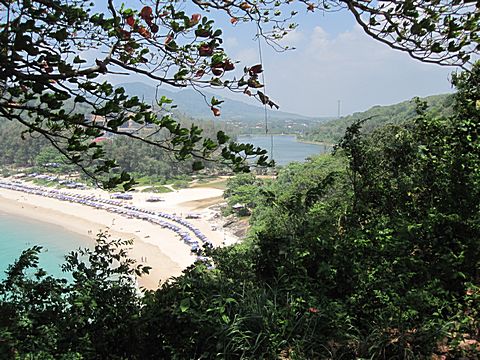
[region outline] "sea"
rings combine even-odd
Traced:
[[[10,215],[0,210],[0,280],[5,279],[8,266],[21,256],[22,251],[35,245],[43,246],[42,251],[39,256],[39,266],[43,268],[48,274],[57,277],[71,279],[71,275],[63,273],[60,266],[64,263],[65,255],[82,247],[92,247],[93,240],[75,233],[71,232],[60,226],[33,220],[29,218],[24,218]]]
[[[306,143],[297,141],[296,136],[292,135],[242,135],[237,137],[237,142],[245,143],[249,143],[267,150],[270,160],[273,156],[273,159],[277,165],[286,165],[291,162],[304,162],[309,157],[331,151],[332,150],[331,146],[319,144]]]

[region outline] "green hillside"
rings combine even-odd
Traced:
[[[157,96],[163,95],[173,100],[178,107],[175,112],[176,117],[188,117],[197,120],[202,120],[229,123],[236,133],[249,134],[264,133],[265,125],[265,110],[260,103],[251,98],[245,97],[246,101],[249,100],[249,103],[232,99],[217,95],[207,91],[202,91],[205,98],[198,92],[190,89],[173,92],[163,88],[159,89],[157,95],[157,89],[149,84],[138,82],[117,84],[124,87],[128,94],[138,96],[146,102],[150,104],[155,104]],[[327,118],[321,117],[310,117],[269,108],[268,113],[269,131],[272,133],[299,133],[314,128],[319,124],[327,120]],[[214,96],[220,100],[226,101],[220,105],[221,117],[215,117],[207,102]]]
[[[338,142],[344,134],[347,127],[358,120],[368,119],[362,127],[364,132],[370,132],[375,129],[386,124],[398,124],[413,118],[417,115],[415,101],[409,100],[397,104],[386,106],[375,106],[364,112],[358,112],[351,115],[332,120],[319,125],[316,129],[309,131],[303,139],[311,141],[323,142],[333,144]],[[447,115],[451,113],[452,97],[450,94],[443,94],[426,97],[422,99],[428,103],[429,111],[433,114],[442,114]]]

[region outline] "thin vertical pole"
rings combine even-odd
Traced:
[[[260,34],[258,28],[257,29],[257,36],[259,55],[259,59],[262,66],[262,70],[263,70],[261,74],[262,77],[263,87],[264,92],[267,93],[265,76],[265,72],[263,64],[262,50],[261,45],[261,41]],[[268,124],[268,116],[267,105],[265,102],[264,107],[264,111],[265,129],[265,133],[267,136],[269,131]],[[273,136],[271,133],[271,144],[270,155],[270,159],[273,160]]]
[[[273,154],[274,143],[273,134],[271,134],[271,146],[270,153],[270,157],[273,161],[274,153]]]

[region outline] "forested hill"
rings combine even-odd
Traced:
[[[364,132],[369,132],[386,124],[398,124],[413,118],[417,115],[416,110],[416,104],[414,100],[409,100],[397,104],[386,106],[375,106],[364,112],[359,112],[323,123],[305,135],[305,140],[315,141],[329,143],[337,143],[344,134],[346,129],[355,121],[364,119],[368,119],[362,127]],[[429,106],[428,111],[436,115],[442,114],[447,115],[451,114],[452,97],[449,93],[422,98]]]
[[[173,105],[177,106],[173,111],[175,118],[181,122],[185,120],[197,122],[201,121],[205,124],[213,121],[227,123],[230,127],[230,134],[242,133],[244,134],[261,133],[265,132],[265,110],[257,100],[245,96],[245,102],[222,97],[208,92],[203,92],[204,97],[198,92],[190,89],[173,92],[162,87],[156,88],[148,84],[140,82],[117,84],[125,89],[127,94],[138,97],[149,104],[156,104],[156,98],[166,97],[173,100]],[[330,119],[325,117],[309,117],[302,115],[268,108],[268,125],[270,133],[295,133],[300,134],[315,128],[320,124]],[[213,96],[225,102],[220,105],[221,116],[215,118],[208,103]],[[90,113],[91,109],[83,103],[76,103],[76,109],[84,113]],[[71,102],[66,100],[66,105],[70,106]],[[0,117],[0,123],[2,123],[2,117]]]
[[[163,88],[156,88],[147,84],[139,82],[118,84],[124,88],[128,94],[138,96],[148,103],[155,102],[155,97],[165,96],[173,100],[179,111],[188,116],[198,119],[212,119],[231,122],[241,122],[248,128],[255,124],[264,122],[264,109],[259,102],[245,96],[245,102],[226,98],[207,92],[203,92],[205,99],[200,93],[193,90],[182,90],[178,92],[173,92]],[[286,125],[282,131],[286,131],[289,122],[304,124],[308,127],[313,126],[321,122],[326,120],[326,118],[314,118],[292,113],[285,112],[269,108],[268,117],[274,126],[279,127]],[[207,103],[211,100],[212,96],[226,101],[220,105],[221,113],[221,117],[215,117]],[[250,103],[246,102],[251,99]]]

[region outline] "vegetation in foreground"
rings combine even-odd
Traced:
[[[215,268],[200,262],[157,290],[137,294],[130,276],[149,270],[134,266],[125,256],[119,242],[108,243],[102,235],[94,251],[84,253],[88,261],[76,254],[69,254],[64,269],[73,273],[74,283],[52,278],[36,267],[37,248],[28,249],[10,269],[0,288],[0,353],[10,359],[204,359],[213,358],[236,359],[363,359],[471,359],[480,357],[480,203],[480,145],[478,134],[480,119],[480,64],[471,71],[452,77],[458,92],[454,97],[453,115],[446,117],[428,115],[423,104],[418,103],[419,117],[401,125],[389,125],[365,136],[358,122],[349,128],[333,156],[321,156],[304,165],[294,164],[283,169],[276,180],[263,185],[255,195],[251,232],[247,241],[239,246],[205,251]],[[28,268],[33,268],[35,274],[27,275]],[[228,189],[230,196],[235,196],[235,189]]]
[[[478,358],[479,264],[479,70],[477,66],[470,72],[453,78],[459,92],[454,101],[454,113],[448,117],[433,117],[421,112],[419,119],[362,135],[358,122],[349,128],[334,157],[323,157],[304,166],[287,167],[275,181],[258,191],[249,241],[240,247],[205,251],[216,268],[200,263],[156,291],[138,294],[131,277],[147,270],[125,258],[124,242],[109,242],[101,235],[95,250],[68,255],[64,269],[73,273],[72,283],[50,277],[37,267],[36,258],[39,248],[28,249],[10,269],[0,287],[0,355],[9,358],[68,359],[303,358]],[[259,166],[266,163],[263,150],[231,142],[222,130],[206,139],[198,126],[184,127],[171,116],[171,101],[161,96],[154,108],[105,81],[104,74],[118,70],[130,74],[140,74],[174,87],[201,85],[225,88],[252,95],[265,105],[276,106],[265,94],[259,75],[263,70],[260,63],[234,73],[235,64],[222,49],[222,33],[208,17],[210,12],[226,12],[231,23],[254,22],[268,41],[275,41],[297,26],[289,21],[299,9],[289,1],[262,1],[252,4],[243,0],[201,2],[199,13],[187,14],[183,3],[157,1],[140,9],[116,8],[112,0],[102,14],[94,11],[87,1],[1,1],[0,23],[0,82],[1,88],[0,115],[11,122],[25,125],[29,134],[42,134],[50,143],[92,177],[109,176],[102,184],[108,189],[122,184],[126,190],[134,184],[130,175],[113,171],[118,167],[102,145],[92,141],[107,132],[149,143],[149,137],[118,130],[128,122],[162,131],[167,137],[150,142],[153,147],[172,151],[178,160],[193,159],[192,169],[197,170],[219,152],[220,159],[238,170],[246,170],[243,153],[260,156]],[[422,61],[469,67],[478,53],[480,15],[475,2],[412,1],[382,2],[324,0],[298,3],[309,11],[334,11],[346,8],[369,36]],[[221,101],[213,97],[207,104],[214,116],[220,115]],[[106,117],[106,124],[96,123],[95,116]],[[75,103],[71,112],[65,109],[68,101]],[[100,59],[95,55],[106,50]]]

